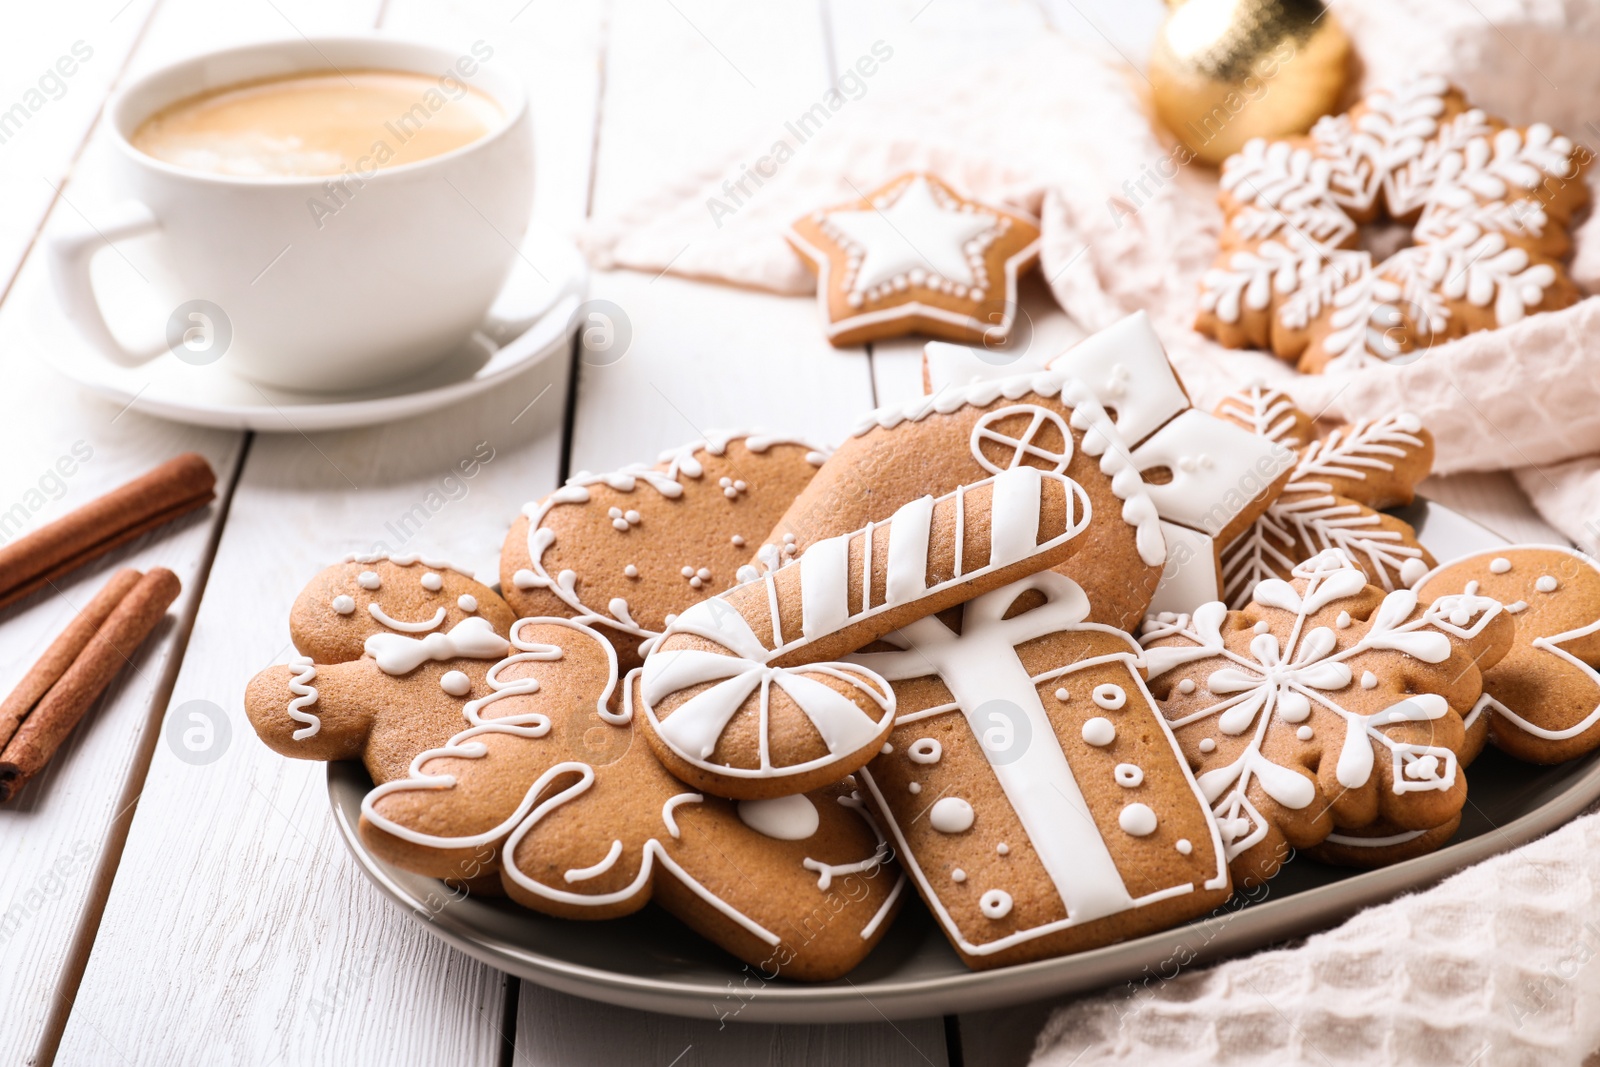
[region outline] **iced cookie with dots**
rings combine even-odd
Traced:
[[[949,614],[919,619],[847,659],[890,680],[896,695],[895,725],[888,742],[858,776],[887,826],[896,853],[959,956],[974,970],[1006,966],[1130,939],[1207,913],[1230,896],[1230,878],[1221,843],[1204,798],[1141,677],[1139,644],[1121,630],[1085,621],[1090,609],[1082,588],[1058,573],[1046,571],[977,597]]]
[[[1096,553],[1087,553],[1062,565],[1060,572],[1082,586],[1090,598],[1092,620],[1134,630],[1147,610],[1184,610],[1221,596],[1219,549],[1250,526],[1279,495],[1296,457],[1291,445],[1194,407],[1146,314],[1132,314],[1047,361],[1048,371],[1075,376],[1107,413],[1126,444],[1130,468],[1137,472],[1155,508],[1166,547],[1166,563],[1158,576],[1141,575],[1135,584],[1122,566],[1107,566]],[[924,375],[930,403],[972,382],[1016,375],[1009,367],[996,364],[994,352],[934,342],[924,348]]]
[[[297,655],[288,663],[259,672],[246,688],[245,709],[260,738],[270,747],[286,756],[317,760],[360,759],[379,783],[403,775],[414,754],[442,743],[465,726],[464,707],[489,693],[488,669],[508,652],[507,638],[515,615],[499,594],[450,564],[413,555],[356,555],[323,570],[308,583],[290,610],[290,633]]]
[[[1040,229],[1036,219],[1019,211],[985,204],[965,197],[935,175],[915,172],[901,175],[857,201],[813,212],[793,224],[786,238],[817,275],[818,298],[829,342],[844,347],[915,332],[960,341],[997,344],[1009,338],[1017,310],[1017,278],[1038,259]]]
[[[1581,756],[1600,745],[1600,571],[1593,559],[1572,549],[1553,545],[1520,545],[1488,550],[1446,563],[1425,576],[1417,586],[1419,596],[1476,595],[1501,599],[1516,631],[1509,653],[1485,672],[1484,693],[1475,711],[1487,717],[1490,742],[1510,755],[1536,763],[1555,763]]]
[[[1288,482],[1270,506],[1222,550],[1223,601],[1242,608],[1259,580],[1289,577],[1295,566],[1332,547],[1345,552],[1365,573],[1370,583],[1387,591],[1412,585],[1436,563],[1408,522],[1380,510],[1409,504],[1415,499],[1415,486],[1432,470],[1434,438],[1415,415],[1404,413],[1354,421],[1317,436],[1309,416],[1292,405],[1284,394],[1254,385],[1223,399],[1216,414],[1264,437],[1297,448]]]
[[[644,662],[640,726],[668,770],[698,789],[743,800],[807,791],[859,769],[878,750],[891,728],[895,701],[884,679],[837,659],[899,627],[1054,564],[1076,549],[1091,517],[1085,490],[1063,475],[1020,465],[942,496],[911,500],[887,519],[811,545],[798,560],[688,609],[676,618]]]
[[[776,800],[733,802],[694,791],[665,771],[631,726],[638,702],[638,670],[618,684],[616,652],[595,628],[569,619],[520,619],[511,637],[516,652],[494,667],[494,692],[471,705],[472,725],[439,747],[416,755],[408,775],[376,787],[363,801],[359,833],[371,852],[402,868],[447,880],[464,868],[491,871],[514,902],[544,914],[576,920],[601,920],[635,913],[651,901],[761,974],[761,979],[827,980],[845,974],[872,950],[893,920],[905,888],[885,838],[851,781]]]
[[[1381,820],[1403,830],[1436,828],[1461,811],[1467,792],[1461,757],[1474,749],[1467,722],[1483,691],[1483,675],[1511,646],[1512,622],[1497,600],[1461,591],[1424,602],[1409,588],[1383,592],[1341,552],[1331,549],[1296,567],[1290,580],[1272,578],[1259,582],[1247,607],[1232,612],[1220,601],[1201,606],[1190,615],[1159,614],[1146,622],[1142,637],[1151,687],[1214,812],[1236,884],[1255,885],[1276,874],[1287,848],[1309,848],[1340,827],[1363,828]]]
[[[528,505],[508,533],[501,558],[501,583],[509,603],[522,616],[561,616],[585,620],[614,641],[624,670],[642,661],[641,645],[656,637],[674,614],[737,583],[737,572],[827,457],[827,451],[801,441],[757,433],[723,433],[663,454],[655,465],[637,465],[606,474],[579,473],[544,500]]]

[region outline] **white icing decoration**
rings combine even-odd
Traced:
[[[996,850],[999,855],[1005,855],[1009,854],[1009,848],[1008,844],[1004,842],[999,842],[996,847]]]
[[[1126,705],[1126,694],[1122,687],[1108,683],[1097,686],[1092,693],[1092,698],[1095,704],[1107,710],[1118,710]]]
[[[990,758],[989,767],[1065,908],[1066,916],[1002,938],[977,942],[953,920],[899,825],[891,821],[899,858],[920,884],[932,910],[962,952],[983,957],[1037,937],[1197,889],[1199,881],[1160,885],[1138,897],[1132,897],[1073,772],[1041,698],[1057,680],[1073,672],[1112,663],[1121,664],[1152,730],[1169,746],[1174,744],[1137,672],[1138,646],[1114,628],[1084,622],[1090,606],[1081,588],[1057,572],[1045,571],[965,603],[958,634],[933,616],[921,619],[882,639],[898,651],[857,653],[850,660],[895,681],[937,676],[951,693],[953,702],[902,716],[900,724],[940,715],[961,714],[976,739],[990,726],[976,712],[991,701],[1005,701],[1027,718],[1030,744],[1005,751],[1003,759]],[[1032,676],[1017,655],[1018,645],[1066,629],[1091,630],[1127,643],[1125,652],[1092,657]],[[1043,593],[1045,603],[1009,618],[1004,617],[1019,596],[1032,592]],[[1203,885],[1218,890],[1228,883],[1219,839],[1213,834],[1217,871]],[[869,764],[860,774],[882,810],[889,810]],[[1205,803],[1181,759],[1177,766],[1197,803]]]
[[[1003,890],[991,889],[985,892],[980,899],[980,909],[985,916],[992,920],[1000,920],[1012,911],[1013,901],[1010,895]]]
[[[1535,586],[1536,590],[1543,593],[1553,593],[1558,587],[1558,583],[1557,579],[1549,575],[1544,575],[1537,579]]]
[[[1039,467],[1037,461],[1043,461],[1043,468],[1053,473],[1063,473],[1072,458],[1073,439],[1065,420],[1057,413],[1035,405],[1014,405],[985,413],[974,425],[970,438],[969,448],[979,465],[992,474],[1024,465]],[[1029,424],[1014,435],[1000,429],[998,424],[1026,417]],[[1038,440],[1047,434],[1061,442],[1052,448],[1041,445]],[[988,451],[999,451],[1004,461],[997,463],[989,457]],[[998,448],[985,450],[985,442],[992,442]]]
[[[1334,496],[1332,478],[1365,480],[1370,472],[1393,472],[1396,464],[1423,447],[1420,419],[1409,413],[1398,413],[1341,427],[1305,448],[1280,497],[1223,552],[1224,598],[1233,607],[1243,607],[1257,584],[1302,561],[1289,553],[1297,545],[1308,546],[1313,555],[1333,548],[1367,564],[1366,570],[1385,591],[1417,585],[1425,568],[1422,548],[1404,543],[1401,531],[1382,528],[1382,515],[1365,505]],[[1341,613],[1340,629],[1349,626],[1348,613]]]
[[[452,696],[460,697],[468,695],[471,690],[471,678],[463,672],[458,670],[453,670],[444,673],[440,678],[440,684],[443,691]]]
[[[1121,763],[1114,768],[1113,776],[1118,785],[1127,788],[1133,788],[1142,784],[1144,777],[1142,769],[1133,764]]]
[[[935,802],[929,813],[930,825],[937,831],[947,834],[958,834],[970,829],[975,819],[975,814],[969,802],[959,797],[945,796]]]
[[[1335,776],[1346,788],[1359,788],[1369,780],[1373,766],[1373,741],[1390,750],[1394,763],[1393,790],[1450,789],[1458,767],[1453,751],[1398,743],[1379,728],[1394,722],[1436,720],[1449,712],[1448,704],[1435,694],[1417,694],[1369,716],[1346,708],[1333,695],[1356,680],[1350,663],[1370,651],[1394,650],[1427,663],[1442,663],[1451,656],[1451,641],[1439,630],[1441,614],[1454,606],[1437,604],[1409,623],[1418,596],[1408,588],[1390,592],[1372,615],[1366,634],[1342,648],[1332,628],[1308,626],[1307,619],[1342,598],[1359,595],[1366,586],[1365,575],[1342,553],[1331,549],[1294,568],[1294,576],[1307,582],[1303,592],[1276,577],[1257,584],[1253,603],[1293,614],[1295,621],[1286,641],[1271,633],[1254,636],[1246,656],[1226,646],[1220,629],[1227,619],[1227,606],[1217,601],[1173,620],[1148,619],[1144,627],[1145,654],[1151,679],[1195,661],[1221,659],[1229,665],[1213,671],[1205,684],[1218,701],[1171,722],[1174,730],[1211,718],[1223,733],[1247,741],[1231,763],[1209,768],[1198,776],[1199,787],[1213,806],[1231,859],[1264,837],[1267,826],[1244,793],[1253,777],[1278,804],[1303,810],[1317,798],[1317,785],[1297,767],[1284,767],[1266,758],[1262,743],[1275,716],[1294,722],[1313,706],[1341,717],[1346,730]],[[1499,609],[1496,604],[1483,611],[1480,627]],[[1156,642],[1176,637],[1186,643],[1153,647]],[[1282,697],[1296,697],[1287,707]]]
[[[1103,717],[1093,717],[1084,722],[1081,732],[1083,740],[1090,745],[1097,747],[1103,747],[1112,743],[1116,734],[1114,725],[1107,719]]]
[[[623,847],[621,840],[613,840],[604,858],[592,866],[579,869],[571,869],[564,872],[563,878],[569,884],[592,879],[610,870],[622,855]]]
[[[442,606],[437,608],[433,616],[424,621],[403,621],[392,618],[375,602],[370,602],[368,608],[373,618],[387,628],[404,633],[424,633],[434,629],[443,624],[447,617],[446,609]]]
[[[337,613],[341,615],[348,615],[353,613],[355,609],[355,602],[352,597],[342,594],[333,598],[331,604],[332,609]]]
[[[1119,824],[1124,831],[1131,835],[1140,837],[1147,836],[1157,828],[1157,818],[1153,810],[1147,805],[1138,802],[1125,805],[1119,816]]]
[[[478,602],[476,598],[470,594],[463,594],[457,598],[457,605],[460,610],[467,613],[475,613],[478,609]]]
[[[817,832],[820,821],[814,802],[803,793],[769,799],[740,801],[735,804],[740,819],[746,826],[770,838],[789,841],[805,840]]]
[[[1302,741],[1308,741],[1312,739],[1314,733],[1312,727],[1303,725],[1297,728],[1296,733],[1297,738]]]
[[[467,578],[475,580],[472,572],[442,559],[426,557],[418,553],[379,553],[351,553],[345,557],[345,562],[367,565],[382,562],[388,562],[401,567],[408,567],[419,564],[434,570],[451,570]],[[367,586],[363,582],[365,588],[377,588],[377,585]],[[373,580],[377,577],[374,573]]]
[[[420,583],[424,589],[430,592],[436,592],[441,591],[443,582],[442,578],[438,573],[429,571],[420,578]]]
[[[293,720],[304,725],[292,733],[292,739],[298,741],[315,736],[320,730],[320,716],[304,710],[318,701],[318,691],[310,684],[316,677],[316,669],[310,657],[301,655],[292,658],[289,665],[294,673],[287,685],[293,697],[287,705],[287,714]]]
[[[1175,688],[1178,693],[1186,695],[1193,693],[1197,687],[1193,679],[1185,678],[1178,682]]]
[[[379,669],[390,675],[404,675],[426,662],[447,660],[456,658],[497,659],[506,655],[509,650],[508,641],[495,632],[491,624],[481,617],[474,616],[462,620],[448,632],[430,634],[419,639],[392,633],[373,634],[366,639],[364,650],[374,658]]]
[[[1070,692],[1064,687],[1058,687],[1053,694],[1056,700],[1065,703],[1070,699]]]
[[[359,575],[357,580],[359,585],[364,589],[369,590],[377,590],[381,584],[380,576],[374,571],[369,570],[363,572]]]
[[[1506,557],[1496,557],[1489,563],[1489,570],[1495,574],[1503,574],[1508,572],[1511,568],[1511,562]]]
[[[1199,751],[1204,754],[1208,754],[1216,749],[1216,741],[1212,738],[1208,737],[1200,740],[1198,747]]]
[[[914,762],[925,765],[938,763],[942,754],[942,745],[937,739],[929,737],[923,737],[912,743],[908,750],[908,757]]]
[[[1186,856],[1191,854],[1193,845],[1187,838],[1181,838],[1176,842],[1175,847],[1179,853]]]
[[[682,793],[669,798],[663,805],[661,816],[663,823],[673,838],[678,840],[681,836],[680,829],[676,821],[675,809],[683,803],[703,803],[704,799],[703,795],[694,793]]]
[[[922,788],[920,783],[913,781],[908,784],[908,791],[913,794],[919,794]]]
[[[952,880],[958,883],[962,883],[966,881],[967,876],[965,871],[960,868],[955,868],[951,873]]]

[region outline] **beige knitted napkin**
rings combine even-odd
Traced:
[[[771,176],[729,192],[747,164],[773,152],[774,137],[736,149],[616,217],[599,220],[583,237],[596,264],[674,273],[795,294],[813,292],[812,278],[781,237],[788,223],[810,209],[855,197],[908,168],[931,168],[973,194],[1041,213],[1044,226],[1042,269],[1060,303],[1085,329],[1099,329],[1135,309],[1147,309],[1197,401],[1207,405],[1246,380],[1279,382],[1307,409],[1338,417],[1406,410],[1419,412],[1438,438],[1438,472],[1515,468],[1547,519],[1586,547],[1596,544],[1594,494],[1582,491],[1597,467],[1569,461],[1600,453],[1600,300],[1440,346],[1406,368],[1379,367],[1341,376],[1301,376],[1266,354],[1224,350],[1191,330],[1197,278],[1216,254],[1215,172],[1174,165],[1175,142],[1151,126],[1141,75],[1097,40],[1047,35],[1000,60],[972,60],[919,79],[894,81],[885,73],[910,57],[890,58],[859,99],[845,99],[818,129],[780,133],[791,154]],[[1482,106],[1513,121],[1545,120],[1600,148],[1592,102],[1600,96],[1600,4],[1526,0],[1471,4],[1447,0],[1334,0],[1374,84],[1427,68],[1452,77]],[[1585,290],[1600,289],[1599,218],[1582,227],[1573,272]]]

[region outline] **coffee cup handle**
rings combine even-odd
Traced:
[[[84,338],[109,359],[121,365],[139,365],[160,354],[162,349],[144,353],[131,351],[118,341],[107,323],[94,291],[90,268],[95,254],[114,242],[159,231],[160,222],[146,205],[138,201],[128,201],[106,211],[99,227],[88,222],[53,237],[48,246],[50,270],[55,289],[65,311]]]

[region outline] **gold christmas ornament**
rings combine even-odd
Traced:
[[[1200,161],[1216,165],[1256,136],[1273,137],[1305,132],[1318,117],[1336,110],[1349,79],[1350,45],[1344,30],[1320,0],[1170,0],[1171,8],[1158,34],[1148,67],[1155,111],[1162,121]]]

